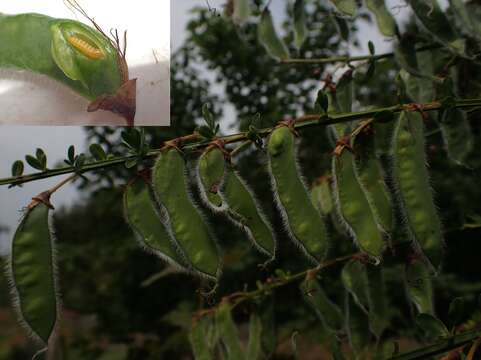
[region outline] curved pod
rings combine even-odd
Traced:
[[[16,231],[12,242],[11,265],[12,290],[21,320],[31,332],[34,337],[47,345],[57,323],[59,302],[57,295],[57,285],[55,275],[54,248],[54,239],[49,226],[49,207],[42,202],[28,209]]]
[[[193,203],[188,192],[185,174],[185,162],[179,151],[174,148],[167,148],[162,151],[156,161],[153,171],[153,187],[157,200],[166,209],[167,222],[176,245],[180,248],[195,271],[199,274],[216,280],[220,273],[220,261],[218,249],[208,226],[199,211]]]
[[[268,143],[269,171],[277,205],[281,212],[287,229],[291,237],[294,241],[308,256],[312,260],[316,263],[323,260],[328,249],[328,237],[325,225],[318,210],[314,205],[308,192],[300,176],[296,159],[296,152],[294,135],[288,127],[284,126],[280,126],[271,133]]]

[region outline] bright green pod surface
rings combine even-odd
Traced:
[[[311,278],[308,276],[300,285],[300,289],[303,295],[304,299],[310,306],[326,327],[333,331],[339,331],[343,329],[344,325],[344,318],[340,308],[328,298],[324,290],[316,278]]]
[[[30,13],[17,15],[6,15],[0,14],[0,67],[15,68],[31,71],[49,76],[65,84],[87,98],[92,100],[102,95],[109,94],[115,94],[124,81],[121,65],[123,59],[119,58],[118,51],[106,37],[96,30],[77,21],[53,18],[39,14]],[[80,49],[72,45],[72,40],[80,44]],[[92,58],[91,54],[95,54],[96,58]]]
[[[289,128],[282,126],[277,128],[271,133],[268,143],[269,168],[277,204],[282,214],[287,227],[292,239],[306,252],[308,256],[318,262],[325,258],[328,247],[328,237],[325,225],[321,217],[319,212],[314,205],[299,174],[296,159],[296,152],[294,135]]]
[[[289,58],[289,52],[285,43],[279,36],[276,31],[270,11],[266,8],[261,15],[260,21],[257,28],[258,34],[258,39],[260,43],[264,46],[269,55],[275,59],[279,59],[281,60]]]
[[[432,265],[437,269],[442,261],[443,253],[443,241],[441,225],[433,199],[426,162],[425,150],[424,127],[422,116],[418,113],[402,112],[399,118],[395,136],[394,177],[398,186],[398,195],[405,212],[408,227]]]
[[[366,5],[370,11],[374,14],[379,29],[381,33],[385,36],[391,37],[395,36],[396,32],[396,24],[394,19],[392,15],[387,8],[384,0],[366,0]]]
[[[420,260],[416,260],[406,266],[405,272],[406,278],[406,285],[409,298],[416,307],[419,313],[425,313],[434,315],[433,294],[433,289],[430,271],[426,265]]]
[[[220,258],[216,244],[205,221],[193,203],[188,193],[185,175],[185,162],[182,156],[176,148],[169,148],[161,152],[154,166],[152,179],[153,185],[157,199],[161,205],[165,208],[168,219],[168,223],[171,229],[175,243],[181,250],[195,269],[202,274],[212,278],[217,278],[220,272]]]
[[[128,223],[139,239],[140,243],[147,251],[151,252],[170,263],[182,268],[185,261],[181,257],[172,246],[171,237],[165,225],[159,215],[160,209],[156,209],[155,201],[150,193],[148,184],[141,178],[137,178],[126,187],[124,194],[124,213]]]
[[[356,176],[354,161],[354,156],[348,149],[343,149],[339,156],[334,156],[332,160],[335,183],[335,194],[337,201],[337,207],[340,216],[358,247],[364,252],[373,257],[378,261],[381,257],[385,247],[384,234],[379,228],[377,224],[376,219],[371,210],[370,205]]]
[[[334,206],[333,205],[332,194],[328,177],[324,177],[319,179],[318,183],[313,186],[311,190],[311,197],[314,204],[323,215],[327,215],[331,214]]]
[[[57,319],[57,291],[54,270],[54,259],[53,238],[49,228],[49,209],[45,204],[41,203],[28,210],[17,229],[14,236],[12,245],[11,264],[14,292],[19,310],[22,319],[36,337],[37,337],[46,345],[54,329]]]
[[[199,182],[201,186],[201,194],[203,197],[205,202],[211,206],[215,210],[224,210],[223,202],[219,192],[220,185],[224,176],[225,164],[224,154],[217,148],[213,148],[204,152],[199,159],[197,166],[197,173]]]
[[[355,172],[358,178],[359,183],[363,190],[372,212],[377,223],[385,232],[391,232],[393,216],[391,204],[389,199],[388,192],[384,179],[384,174],[380,162],[376,156],[375,138],[373,134],[367,134],[361,133],[352,139],[355,163]]]
[[[234,169],[232,165],[227,163],[222,152],[219,148],[215,147],[206,151],[199,160],[197,168],[198,176],[201,186],[201,192],[203,200],[215,211],[220,211],[226,214],[229,218],[233,222],[244,230],[251,241],[257,249],[266,254],[273,257],[275,249],[276,243],[273,231],[252,192],[240,176]]]

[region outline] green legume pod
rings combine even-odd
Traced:
[[[47,75],[69,86],[77,92],[90,99],[106,94],[114,94],[123,83],[122,72],[119,65],[121,61],[117,51],[109,40],[96,30],[77,21],[53,18],[39,14],[7,15],[0,14],[0,66],[19,68]],[[83,45],[82,50],[72,44],[72,38],[84,41],[77,44]]]
[[[353,16],[356,14],[357,10],[357,5],[355,0],[331,0],[332,4],[336,7],[336,9],[344,14],[349,16]]]
[[[311,189],[311,197],[314,204],[322,214],[326,216],[332,213],[333,207],[333,202],[331,190],[330,185],[330,177],[321,177]]]
[[[412,302],[416,307],[419,313],[425,313],[434,315],[433,289],[430,271],[424,262],[420,260],[415,260],[407,265],[405,270],[407,294]]]
[[[294,136],[290,129],[284,126],[280,126],[271,133],[268,143],[269,169],[277,205],[280,210],[289,234],[296,244],[300,246],[310,259],[317,263],[324,259],[329,245],[327,231],[323,220],[319,212],[314,205],[300,176],[296,159],[296,152]]]
[[[352,298],[349,294],[346,294],[346,311],[345,311],[347,319],[347,332],[350,346],[355,359],[366,359],[367,358],[368,347],[370,343],[370,335],[368,318],[366,314]]]
[[[332,331],[341,331],[344,327],[344,318],[340,308],[328,298],[324,290],[318,280],[314,277],[308,275],[304,281],[300,285],[300,289],[303,295],[304,299],[315,312],[325,326]]]
[[[249,18],[252,12],[250,0],[233,0],[234,4],[233,19],[235,23],[240,25],[245,23]]]
[[[219,192],[221,183],[223,179],[225,171],[225,162],[224,155],[220,149],[216,148],[212,148],[205,151],[199,159],[197,166],[197,172],[198,182],[200,186],[200,192],[203,202],[214,211],[225,211],[227,205],[223,202]]]
[[[357,260],[351,260],[345,264],[342,270],[341,275],[341,279],[343,284],[345,288],[351,295],[353,299],[364,312],[368,313],[369,308],[368,281],[366,271],[366,266]]]
[[[20,316],[21,321],[26,325],[36,339],[47,345],[57,323],[59,303],[57,294],[58,290],[55,273],[54,239],[49,226],[49,208],[42,202],[32,208],[28,209],[16,231],[12,242],[11,269],[13,292]]]
[[[139,177],[127,185],[124,194],[124,212],[126,220],[136,235],[141,245],[146,251],[150,252],[171,264],[185,270],[185,255],[179,254],[180,249],[175,249],[172,243],[173,241],[168,229],[164,223],[165,219],[164,209],[161,209],[153,198],[148,185],[145,180]]]
[[[176,245],[185,255],[187,260],[197,273],[212,279],[217,279],[220,274],[221,266],[218,247],[205,220],[191,199],[187,188],[185,162],[179,151],[174,148],[168,148],[161,152],[154,166],[152,179],[154,191],[158,202],[166,209],[167,223]]]
[[[392,15],[387,8],[384,0],[366,0],[366,5],[368,9],[372,12],[376,18],[377,25],[380,31],[384,36],[391,37],[395,36],[396,32],[396,24],[394,19]]]
[[[232,318],[230,306],[226,303],[222,303],[219,308],[216,314],[216,325],[220,334],[220,338],[225,347],[227,355],[226,358],[230,360],[244,360],[245,358],[241,343],[239,337],[237,328]]]
[[[440,125],[446,149],[449,156],[453,161],[461,165],[466,164],[466,159],[472,151],[474,147],[474,140],[472,134],[472,130],[465,113],[461,110],[454,108],[450,109],[447,109],[443,111],[440,121]]]
[[[334,191],[338,213],[345,226],[356,244],[362,251],[375,259],[375,261],[380,261],[384,249],[386,245],[384,237],[385,233],[379,228],[368,201],[364,193],[356,174],[354,162],[354,156],[348,149],[343,149],[339,156],[333,156],[332,163],[334,178]]]
[[[389,318],[386,286],[384,278],[383,269],[379,266],[366,265],[366,270],[368,289],[369,315],[369,319],[371,332],[375,335],[377,339],[380,339],[382,335],[389,325],[390,318]]]
[[[392,227],[393,215],[388,193],[384,179],[384,173],[380,162],[376,156],[376,152],[375,139],[373,134],[365,133],[360,133],[352,139],[355,163],[355,171],[359,183],[370,206],[373,215],[378,225],[386,232],[390,232]]]
[[[221,150],[218,147],[207,150],[201,157],[198,163],[197,172],[201,189],[202,198],[206,204],[210,206],[214,211],[224,212],[233,223],[243,229],[254,246],[260,251],[272,257],[274,255],[276,244],[274,233],[266,217],[260,207],[253,193],[235,170],[232,165],[227,163]]]
[[[261,358],[262,352],[261,345],[262,325],[260,317],[254,313],[250,315],[249,328],[249,340],[246,351],[246,360],[249,359],[256,360]]]
[[[399,118],[395,136],[394,176],[398,189],[398,197],[404,211],[408,228],[433,266],[438,268],[442,260],[444,247],[440,221],[433,201],[433,197],[429,182],[428,171],[426,165],[423,117],[418,113],[402,112]]]
[[[214,359],[211,345],[208,340],[208,336],[207,336],[213,327],[211,319],[206,317],[206,318],[201,319],[198,323],[193,325],[189,334],[189,338],[192,348],[194,354],[195,360],[212,360]]]
[[[272,16],[268,8],[267,8],[262,12],[261,16],[257,31],[258,31],[258,38],[259,42],[263,45],[268,53],[272,58],[281,60],[289,58],[289,52],[286,45],[282,39],[278,35],[274,26]]]

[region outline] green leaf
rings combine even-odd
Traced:
[[[370,55],[375,55],[375,48],[374,44],[370,39],[368,42],[368,47]]]
[[[78,155],[75,160],[74,167],[77,169],[81,169],[83,166],[86,160],[86,158],[85,154],[82,153]]]
[[[294,32],[295,38],[294,42],[297,49],[301,48],[307,37],[308,30],[306,25],[306,21],[305,4],[304,0],[296,0],[294,7]]]
[[[253,314],[250,316],[249,329],[249,340],[246,355],[246,359],[250,359],[255,360],[260,358],[261,354],[261,342],[262,326],[260,318],[257,314]]]
[[[388,10],[386,6],[385,0],[365,0],[367,8],[374,14],[379,29],[382,35],[389,37],[395,36],[396,32],[396,24],[394,19],[392,15]]]
[[[425,313],[421,313],[416,317],[415,322],[417,327],[422,331],[422,335],[424,339],[429,340],[434,340],[440,338],[448,337],[450,334],[448,330],[444,324],[438,319],[432,315]]]
[[[95,160],[100,161],[106,160],[107,156],[103,148],[98,144],[95,143],[90,145],[89,150],[91,154],[94,158]]]
[[[275,59],[282,60],[289,58],[289,52],[284,42],[278,35],[274,26],[272,16],[268,8],[267,8],[262,12],[260,21],[258,25],[258,40],[264,47],[270,56]]]
[[[351,16],[351,17],[355,15],[357,10],[357,5],[355,0],[331,0],[331,1],[338,11],[339,11],[346,15]]]
[[[233,18],[234,23],[241,25],[245,23],[249,18],[252,12],[250,1],[252,0],[233,0],[234,5]]]
[[[206,103],[202,107],[202,114],[205,121],[210,130],[214,130],[215,126],[215,120],[213,115],[209,108],[210,108],[210,105]]]
[[[126,161],[125,162],[125,167],[128,169],[135,167],[138,163],[138,159],[136,158],[132,159],[130,159]]]
[[[458,325],[464,320],[466,305],[465,299],[461,297],[457,297],[451,301],[449,308],[448,317],[450,325],[454,326]]]
[[[36,158],[30,155],[26,155],[25,159],[28,164],[33,168],[38,170],[43,171],[43,167],[41,162]]]
[[[70,147],[69,145],[68,152],[68,160],[73,164],[75,160],[75,148],[72,144]]]
[[[24,165],[23,161],[19,160],[16,160],[12,165],[11,172],[13,177],[18,177],[23,175],[24,169]]]
[[[329,99],[327,95],[323,90],[319,90],[315,101],[315,111],[320,110],[319,112],[327,113],[329,105]]]

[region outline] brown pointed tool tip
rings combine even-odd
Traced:
[[[87,110],[89,112],[94,112],[98,110],[106,110],[120,115],[126,119],[128,126],[133,126],[136,112],[136,83],[137,79],[131,79],[123,84],[118,90],[115,95],[102,95],[90,103]]]

